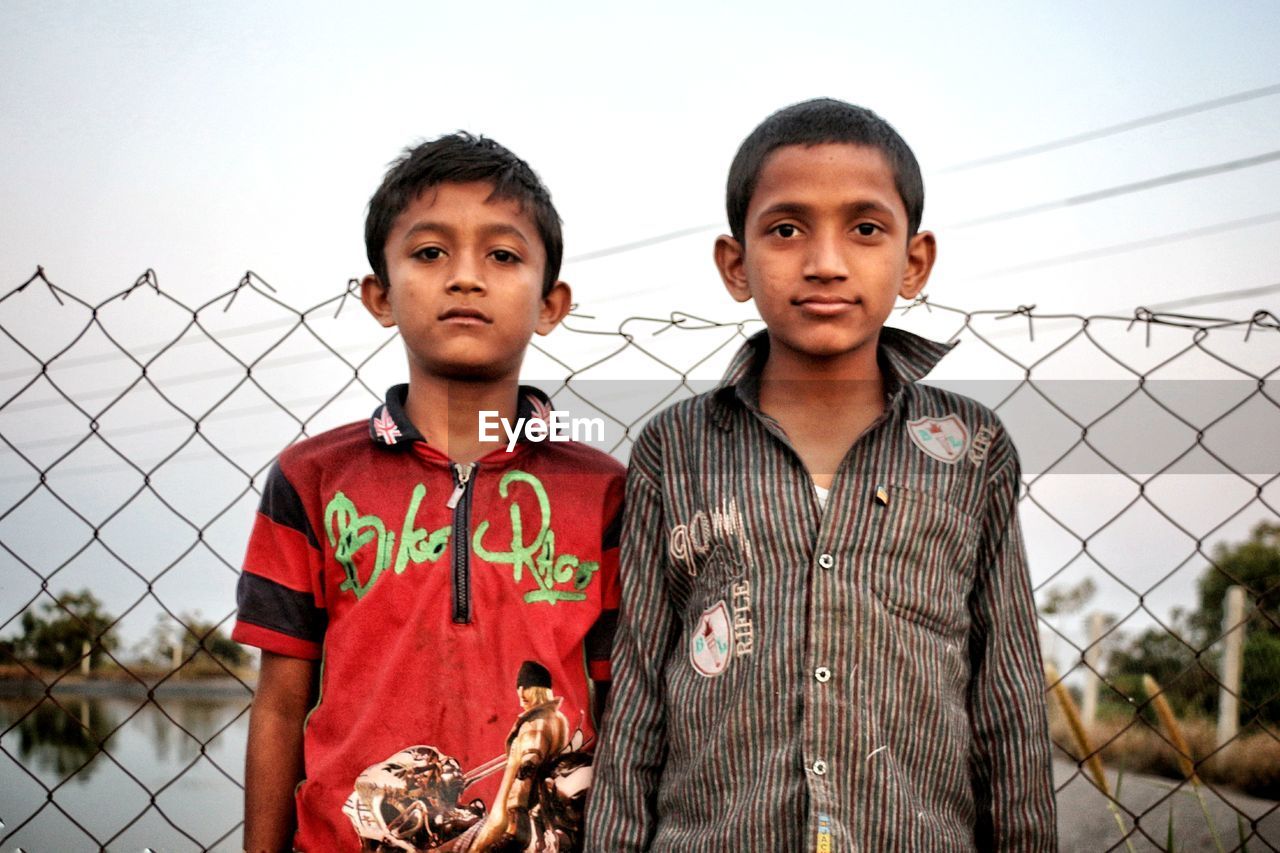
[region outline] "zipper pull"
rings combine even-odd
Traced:
[[[450,510],[455,509],[465,491],[474,467],[476,463],[472,462],[465,465],[454,463],[454,467],[457,477],[457,483],[445,506]]]

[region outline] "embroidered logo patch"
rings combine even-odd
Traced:
[[[733,636],[729,611],[725,601],[721,599],[713,606],[705,610],[689,638],[690,658],[693,668],[701,675],[708,678],[717,676],[723,673],[729,664],[733,647]]]
[[[918,448],[931,457],[945,463],[951,464],[963,457],[970,444],[970,432],[966,425],[954,414],[948,414],[940,418],[924,417],[907,423],[908,433],[912,441]]]
[[[384,404],[379,414],[374,420],[373,424],[376,436],[387,445],[394,445],[401,436],[401,432]]]
[[[550,424],[552,411],[551,407],[533,394],[527,394],[526,398],[530,405],[532,411],[531,418]]]

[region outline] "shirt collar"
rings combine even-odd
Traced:
[[[406,383],[391,387],[387,392],[385,402],[377,407],[370,418],[369,433],[371,440],[383,446],[407,447],[416,442],[427,442],[426,438],[417,430],[406,414],[404,409],[409,387]],[[519,385],[517,418],[548,420],[552,408],[550,398],[539,389],[532,386]],[[525,440],[525,433],[521,431],[521,441]]]
[[[897,401],[904,386],[925,377],[947,353],[957,345],[958,341],[943,343],[933,341],[900,329],[884,326],[880,332],[877,350],[877,358],[884,374],[886,391],[892,403]],[[717,419],[722,427],[727,427],[729,414],[735,399],[754,404],[758,399],[758,382],[769,352],[769,339],[767,329],[750,336],[735,354],[724,376],[713,392],[714,399],[720,402]]]

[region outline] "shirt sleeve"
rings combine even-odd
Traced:
[[[973,776],[978,813],[974,836],[979,850],[1056,851],[1057,845],[1056,817],[1043,677],[1034,603],[1017,512],[1020,466],[1013,444],[1003,430],[991,451],[986,510],[979,546],[976,582],[970,601],[972,620],[970,643],[971,666],[970,715],[974,735]]]
[[[251,534],[237,589],[237,619],[231,636],[235,641],[295,658],[320,659],[327,620],[320,577],[322,552],[297,491],[277,462],[269,472]]]
[[[627,482],[620,559],[621,600],[613,663],[614,680],[600,744],[596,752],[592,793],[587,808],[585,849],[625,853],[648,850],[656,827],[656,794],[666,759],[664,696],[664,662],[677,636],[678,624],[667,594],[665,579],[666,555],[661,493],[656,484],[657,455],[645,430],[633,451]]]
[[[602,607],[601,614],[586,636],[585,647],[589,677],[595,682],[611,681],[611,659],[617,624],[620,598],[619,567],[620,538],[623,516],[622,477],[612,478],[606,493],[605,510],[603,519],[600,568],[598,574],[601,583]]]

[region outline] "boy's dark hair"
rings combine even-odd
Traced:
[[[365,225],[366,253],[372,269],[383,286],[389,285],[385,255],[385,244],[397,218],[411,202],[426,189],[446,183],[488,182],[494,187],[489,199],[509,199],[518,202],[523,210],[531,214],[545,249],[547,260],[542,289],[544,297],[558,279],[563,250],[560,219],[547,189],[526,162],[492,139],[459,131],[406,149],[390,166],[381,184],[370,200]]]
[[[730,168],[727,184],[726,203],[731,235],[740,242],[744,242],[746,213],[762,168],[769,155],[778,148],[791,145],[810,146],[831,143],[842,143],[871,147],[881,152],[893,170],[895,186],[907,212],[909,237],[918,231],[923,215],[924,187],[918,163],[911,149],[890,124],[870,110],[831,98],[818,98],[791,105],[774,113],[757,126],[741,145]]]

